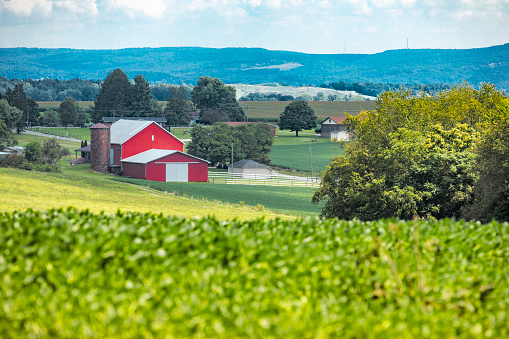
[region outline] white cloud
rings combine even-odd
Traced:
[[[29,16],[35,13],[46,15],[50,13],[52,8],[53,2],[44,0],[17,0],[13,1],[0,1],[0,11],[6,10],[16,15]]]
[[[374,6],[376,7],[383,8],[390,7],[394,5],[394,0],[372,0]]]
[[[141,13],[146,16],[154,18],[162,18],[171,1],[165,0],[146,0],[142,1],[136,0],[112,0],[111,6],[124,10],[126,13],[132,17],[136,16],[137,13]]]

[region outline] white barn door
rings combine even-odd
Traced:
[[[188,164],[174,163],[173,164],[169,163],[171,164],[166,164],[166,182],[188,182]]]

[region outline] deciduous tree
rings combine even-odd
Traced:
[[[298,132],[302,130],[310,129],[314,129],[316,126],[316,116],[313,109],[309,105],[306,101],[293,101],[285,107],[285,111],[281,113],[279,120],[279,126],[281,130],[288,130],[296,132],[296,137],[298,137]]]
[[[242,121],[244,116],[244,112],[236,100],[236,91],[234,87],[225,85],[218,78],[204,77],[200,77],[197,84],[191,92],[192,101],[200,111],[201,115],[212,109],[216,109],[220,111],[225,118],[230,121]]]
[[[0,101],[0,119],[2,119],[5,123],[8,129],[11,130],[15,128],[18,124],[19,120],[21,120],[23,115],[22,111],[14,107],[10,106],[7,100],[3,99],[1,100]]]
[[[60,121],[62,125],[66,126],[75,124],[80,110],[79,105],[74,98],[70,97],[66,97],[64,101],[60,103],[58,112],[60,117]]]

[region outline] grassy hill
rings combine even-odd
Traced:
[[[258,48],[226,48],[220,49],[192,47],[158,48],[133,48],[114,50],[93,50],[26,48],[0,48],[0,75],[10,78],[27,78],[38,79],[48,77],[62,80],[75,78],[90,79],[105,79],[108,73],[116,68],[121,68],[131,78],[142,73],[148,81],[154,82],[181,83],[195,84],[200,76],[207,75],[220,78],[225,83],[257,84],[266,83],[283,83],[291,85],[311,84],[318,85],[324,82],[336,81],[423,84],[433,83],[456,84],[464,80],[475,85],[481,82],[491,82],[501,89],[509,89],[509,81],[506,75],[509,70],[509,44],[476,49],[414,49],[393,50],[375,54],[310,54],[282,51],[274,51]]]

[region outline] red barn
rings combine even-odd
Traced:
[[[124,159],[122,161],[123,175],[134,178],[166,182],[170,181],[181,182],[206,182],[208,179],[208,161],[174,150],[151,149]]]
[[[110,161],[110,168],[123,171],[122,165],[122,160],[143,152],[153,149],[167,150],[171,150],[183,152],[184,143],[168,131],[155,122],[147,121],[119,120],[111,125],[111,138]]]

